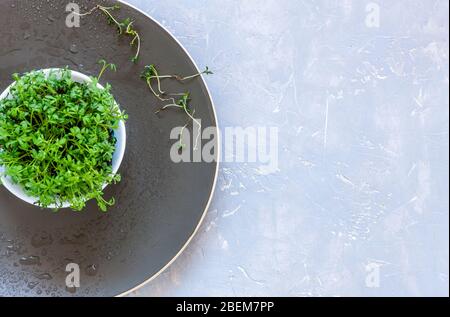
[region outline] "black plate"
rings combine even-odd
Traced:
[[[122,8],[117,14],[122,18],[131,17],[142,36],[142,49],[140,61],[135,65],[129,61],[134,51],[129,45],[129,39],[117,36],[114,27],[108,25],[104,16],[97,14],[81,18],[81,28],[67,28],[65,22],[67,1],[35,1],[1,0],[0,5],[0,88],[2,92],[11,82],[11,74],[45,68],[66,66],[89,75],[96,75],[99,69],[97,62],[101,57],[117,65],[119,72],[106,74],[101,81],[111,83],[116,100],[129,115],[127,126],[127,150],[120,170],[123,180],[119,185],[107,187],[107,196],[116,196],[116,205],[105,214],[101,213],[94,203],[90,202],[84,212],[78,213],[67,210],[54,213],[21,202],[0,185],[0,295],[49,296],[111,296],[123,294],[150,280],[165,268],[180,254],[197,230],[205,214],[215,185],[218,163],[173,163],[170,157],[170,148],[175,141],[169,138],[172,127],[185,125],[186,116],[176,111],[169,111],[155,116],[154,111],[160,104],[149,92],[144,81],[138,77],[145,64],[155,64],[164,73],[192,74],[198,71],[193,61],[177,41],[159,24],[138,10],[122,3]],[[215,113],[205,82],[199,78],[185,84],[170,82],[164,84],[167,91],[191,91],[197,118],[201,118],[203,127],[216,126]],[[75,293],[66,289],[67,263],[77,263],[81,270],[81,286]],[[93,5],[91,1],[78,1],[85,9]],[[118,1],[106,1],[105,4],[114,4]]]

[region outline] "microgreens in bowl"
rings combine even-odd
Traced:
[[[104,87],[98,84],[98,78],[94,77],[81,81],[75,79],[71,71],[67,69],[58,69],[49,71],[32,71],[21,76],[17,74],[13,75],[14,82],[9,88],[7,95],[0,99],[0,165],[3,170],[1,177],[4,184],[6,179],[19,187],[29,196],[35,198],[34,203],[43,208],[50,208],[57,210],[63,207],[69,207],[76,211],[81,211],[88,200],[95,199],[100,209],[105,212],[108,207],[114,204],[114,198],[105,200],[103,190],[106,185],[120,181],[120,175],[113,172],[113,158],[117,148],[117,131],[126,119],[127,115],[121,111],[115,101],[109,83]]]

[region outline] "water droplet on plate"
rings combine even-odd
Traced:
[[[40,274],[36,274],[35,277],[40,280],[51,280],[53,278],[51,274],[47,273],[42,273]]]
[[[98,271],[98,266],[95,264],[91,264],[93,265],[89,265],[85,270],[87,275],[89,276],[93,276],[97,275]]]
[[[28,256],[22,257],[19,259],[19,263],[23,265],[35,265],[40,264],[40,260],[39,256],[35,256],[31,255],[33,256]]]
[[[72,44],[69,49],[69,50],[71,53],[76,54],[78,53],[78,49],[76,45],[74,44]]]

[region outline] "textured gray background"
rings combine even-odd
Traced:
[[[380,28],[370,28],[365,24],[367,0],[324,0],[320,1],[276,0],[128,0],[164,24],[186,47],[199,65],[209,65],[217,73],[207,79],[215,101],[221,127],[275,126],[279,128],[279,172],[268,173],[257,164],[224,163],[221,167],[217,190],[207,217],[197,236],[176,262],[154,281],[133,294],[141,296],[262,296],[271,295],[294,296],[341,296],[449,295],[449,155],[449,62],[448,0],[422,0],[376,1],[380,6]],[[373,263],[380,266],[380,285],[376,288],[366,287],[367,265]]]

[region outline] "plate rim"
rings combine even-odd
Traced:
[[[202,75],[200,78],[205,88],[208,97],[210,101],[214,119],[215,120],[217,135],[217,156],[216,165],[213,182],[208,200],[199,222],[194,230],[180,249],[172,258],[172,259],[157,272],[141,283],[124,292],[114,295],[114,297],[124,297],[138,290],[153,281],[174,263],[190,244],[202,225],[207,214],[215,192],[218,176],[221,157],[221,142],[220,131],[215,104],[206,81]],[[194,66],[197,72],[200,72],[198,65],[185,47],[169,30],[158,21],[142,10],[124,0],[116,0],[116,1],[137,11],[149,19],[166,32],[168,36],[172,38],[184,52]]]

